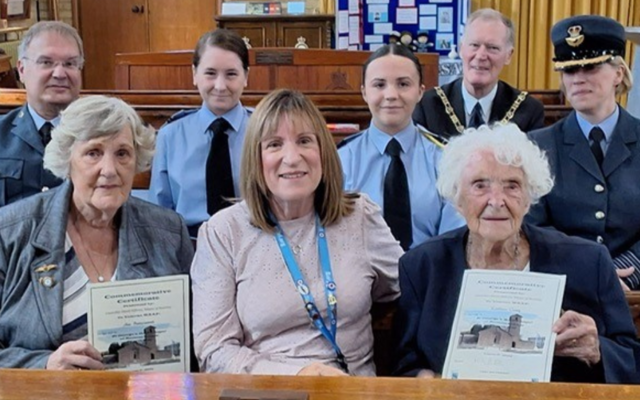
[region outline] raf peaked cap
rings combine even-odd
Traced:
[[[551,37],[554,47],[554,68],[559,71],[567,68],[604,63],[618,56],[624,57],[625,51],[625,31],[623,25],[611,18],[595,15],[582,15],[566,18],[556,23],[551,30]]]

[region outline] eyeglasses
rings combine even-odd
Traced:
[[[35,60],[25,57],[21,58],[30,61],[34,63],[39,70],[45,71],[49,71],[53,70],[58,66],[62,66],[62,68],[68,71],[78,71],[82,69],[83,65],[83,61],[80,59],[71,59],[63,61],[54,61],[50,59],[46,58],[39,58]]]

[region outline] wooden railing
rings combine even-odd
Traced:
[[[168,91],[115,90],[117,91],[82,91],[82,96],[100,94],[118,97],[130,104],[139,114],[145,122],[156,128],[160,128],[171,115],[183,109],[193,109],[201,106],[202,100],[197,91]],[[308,91],[306,94],[320,110],[328,123],[350,123],[357,124],[363,129],[368,126],[371,116],[367,105],[364,101],[360,92],[352,92],[348,91],[336,92]],[[560,119],[570,112],[570,107],[564,105],[564,98],[559,91],[535,91],[530,94],[545,103],[545,123],[550,124]],[[21,89],[0,89],[0,114],[4,114],[13,109],[22,105],[26,102],[26,92]],[[241,99],[244,106],[255,107],[268,91],[245,91]],[[134,183],[135,189],[143,189],[148,188],[150,177],[149,173],[142,173],[137,176]],[[337,133],[333,135],[337,143],[348,134],[344,133]]]
[[[640,386],[624,385],[541,383],[525,383],[406,378],[273,376],[257,375],[236,375],[203,373],[197,374],[69,371],[0,370],[0,398],[18,400],[36,399],[59,400],[77,399],[90,400],[151,399],[188,399],[192,400],[219,399],[225,389],[262,390],[262,395],[244,396],[235,399],[284,399],[293,397],[274,396],[274,391],[292,391],[308,396],[308,400],[423,400],[427,399],[468,400],[506,399],[515,400],[535,399],[540,400],[634,400],[640,398]]]

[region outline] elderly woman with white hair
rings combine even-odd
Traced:
[[[148,168],[154,150],[154,131],[144,126],[135,111],[121,100],[102,96],[88,96],[73,103],[62,113],[60,125],[53,131],[52,140],[45,150],[44,165],[65,182],[56,188],[0,208],[0,368],[103,369],[100,353],[86,341],[87,329],[87,284],[187,273],[193,256],[193,248],[184,222],[176,213],[130,196],[134,175]]]
[[[553,184],[545,154],[513,124],[467,130],[461,137],[453,139],[444,151],[437,185],[441,195],[453,203],[465,219],[467,226],[433,238],[405,254],[400,261],[399,272],[401,296],[395,322],[399,344],[396,374],[431,378],[442,371],[464,271],[468,269],[495,269],[539,272],[566,275],[566,287],[562,305],[563,315],[555,322],[553,330],[557,333],[551,379],[555,381],[609,382],[633,382],[638,380],[637,368],[640,351],[630,313],[609,255],[604,246],[552,230],[540,228],[523,223],[523,219],[532,204],[551,190]]]

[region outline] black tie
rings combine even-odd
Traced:
[[[46,147],[49,142],[50,142],[51,138],[51,132],[53,128],[53,127],[52,123],[47,121],[42,126],[39,131],[42,141],[43,145]]]
[[[485,123],[482,114],[482,108],[479,102],[477,102],[472,111],[468,127],[471,128],[478,128]]]
[[[210,125],[209,129],[213,132],[213,136],[206,166],[207,211],[211,215],[232,204],[224,199],[234,197],[234,188],[232,175],[230,155],[226,131],[230,128],[230,124],[223,118],[218,118]]]
[[[412,232],[411,209],[409,194],[408,180],[404,165],[400,157],[400,154],[402,149],[400,143],[394,138],[388,144],[385,151],[392,158],[384,180],[384,191],[383,195],[384,211],[384,217],[394,236],[400,243],[404,251],[408,250],[412,243]]]
[[[589,134],[589,138],[592,142],[590,147],[593,154],[599,166],[601,167],[604,158],[604,154],[600,143],[604,140],[604,132],[598,127],[593,127]]]

